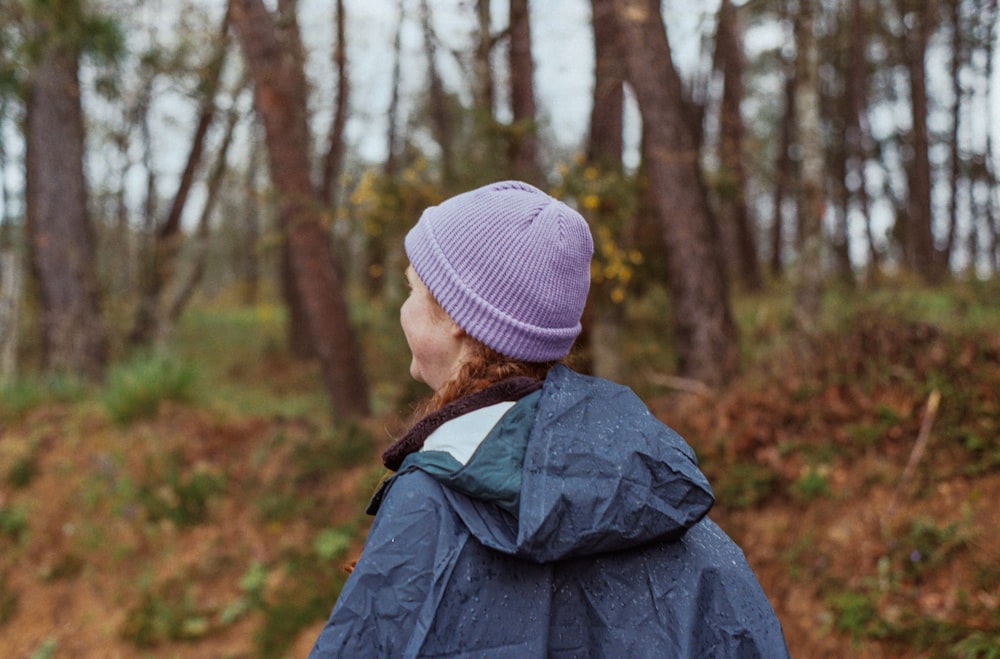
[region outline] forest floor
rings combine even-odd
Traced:
[[[118,366],[100,390],[67,381],[25,381],[4,389],[0,405],[0,654],[4,657],[301,657],[306,655],[345,578],[343,565],[359,553],[368,521],[361,509],[383,473],[377,456],[399,424],[395,412],[420,392],[405,381],[405,343],[387,324],[395,311],[357,312],[368,343],[375,413],[368,423],[330,425],[315,369],[283,354],[281,314],[263,306],[252,310],[203,309],[184,319],[166,352]],[[821,332],[808,339],[792,338],[787,304],[770,298],[739,301],[745,368],[740,378],[724,389],[694,395],[665,388],[666,363],[649,358],[663,332],[659,300],[630,311],[628,358],[636,365],[631,383],[657,415],[690,440],[718,497],[712,516],[741,545],[779,616],[793,657],[996,657],[1000,641],[1000,381],[1000,289],[993,283],[918,294],[895,291],[833,300]]]

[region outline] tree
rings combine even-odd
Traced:
[[[747,201],[747,177],[743,150],[745,130],[741,109],[743,98],[743,64],[742,39],[735,8],[729,0],[723,0],[719,10],[716,37],[716,68],[721,69],[723,77],[723,92],[720,111],[719,167],[714,188],[719,200],[719,219],[724,234],[731,238],[733,262],[738,265],[739,278],[748,290],[760,290],[762,285],[753,224]]]
[[[800,154],[800,167],[797,196],[799,254],[796,270],[794,315],[799,327],[808,332],[814,329],[819,318],[823,283],[823,240],[822,221],[825,211],[823,146],[820,121],[819,65],[814,23],[818,0],[801,0],[794,20],[796,85],[795,105],[797,142]]]
[[[930,161],[930,138],[927,124],[928,116],[928,97],[925,62],[929,43],[935,27],[937,1],[917,2],[913,0],[897,0],[900,17],[909,24],[916,24],[911,28],[907,28],[904,35],[903,52],[910,83],[910,105],[912,122],[911,141],[912,156],[908,164],[909,202],[907,213],[906,245],[907,265],[929,283],[939,282],[943,273],[934,243],[933,228],[933,211],[931,199],[932,175]]]
[[[346,54],[346,20],[343,0],[336,0],[336,19],[335,23],[336,41],[334,48],[333,58],[337,73],[337,86],[336,101],[328,141],[327,153],[324,159],[320,188],[320,196],[332,207],[336,207],[336,183],[341,171],[344,151],[344,134],[346,123],[350,87]]]
[[[593,179],[604,181],[623,178],[622,156],[625,97],[625,66],[618,47],[614,21],[614,7],[609,0],[591,0],[591,24],[594,35],[594,93],[590,113],[590,130],[587,138],[586,171],[595,172]],[[621,349],[621,332],[624,315],[621,299],[613,299],[602,275],[594,278],[584,314],[581,343],[584,347],[585,368],[594,374],[613,380],[621,378],[624,368]],[[604,251],[613,250],[624,233],[619,217],[622,212],[620,195],[625,191],[604,189],[590,192],[584,199],[597,199],[588,210],[588,219],[599,228],[596,234],[598,260],[602,258]]]
[[[682,83],[674,66],[658,0],[614,0],[615,18],[628,81],[637,97],[643,128],[643,156],[648,172],[650,190],[667,248],[668,277],[673,308],[673,327],[680,374],[713,385],[724,383],[737,369],[736,329],[731,316],[728,291],[717,246],[717,229],[709,208],[698,162],[697,139],[683,97]]]
[[[349,321],[340,272],[334,261],[329,230],[322,221],[325,203],[312,183],[310,175],[310,139],[306,106],[307,89],[293,4],[282,3],[285,11],[276,16],[265,7],[262,0],[230,0],[231,19],[254,83],[254,103],[264,125],[271,177],[278,199],[278,211],[287,244],[288,266],[292,287],[302,301],[306,323],[328,392],[333,412],[338,415],[362,415],[368,413],[367,384],[361,365],[361,354]]]
[[[32,34],[36,55],[29,67],[26,100],[26,226],[31,262],[40,298],[43,363],[50,370],[74,373],[96,378],[102,375],[107,356],[106,330],[100,313],[98,290],[94,265],[95,243],[87,207],[88,192],[83,167],[85,133],[78,72],[81,52],[100,39],[109,53],[117,50],[120,38],[114,25],[99,17],[86,15],[79,1],[60,0],[34,13]]]
[[[226,52],[228,48],[229,16],[228,10],[223,16],[214,50],[201,85],[201,99],[196,126],[189,147],[187,159],[167,214],[156,228],[149,262],[141,270],[141,281],[138,307],[128,342],[134,346],[147,344],[162,332],[162,326],[172,324],[160,308],[163,290],[173,277],[175,260],[183,241],[181,220],[201,163],[207,136],[216,114],[216,95],[218,91]]]
[[[865,231],[869,273],[878,273],[880,266],[880,256],[876,246],[872,229],[870,196],[864,168],[869,158],[869,145],[871,141],[871,132],[868,117],[868,68],[866,55],[868,44],[868,30],[863,0],[850,0],[849,16],[850,34],[849,53],[846,77],[846,118],[845,124],[846,160],[845,175],[855,181],[858,206],[865,224]],[[845,180],[844,185],[849,190],[851,186]],[[849,212],[845,206],[844,213]]]
[[[512,123],[510,131],[509,158],[512,177],[542,186],[542,176],[538,162],[538,145],[536,131],[536,107],[533,83],[534,66],[532,57],[528,0],[509,0],[510,72]]]

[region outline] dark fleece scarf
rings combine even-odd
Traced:
[[[386,449],[382,454],[383,464],[392,471],[398,470],[406,456],[421,449],[427,437],[446,422],[473,411],[499,403],[516,401],[542,387],[542,380],[524,376],[518,376],[497,383],[477,392],[453,401],[424,417],[411,427],[409,431]]]

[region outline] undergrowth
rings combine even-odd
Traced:
[[[361,422],[331,420],[316,365],[291,358],[284,349],[284,318],[278,306],[195,308],[183,318],[164,351],[115,365],[100,388],[68,379],[23,378],[3,386],[0,410],[0,646],[32,626],[21,606],[29,594],[71,585],[70,593],[105,592],[104,607],[88,616],[121,621],[97,641],[126,654],[283,657],[302,649],[329,613],[370,521],[362,509],[384,472],[377,457],[412,401],[426,391],[407,377],[408,354],[394,305],[378,302],[352,307],[370,373],[375,418]],[[631,386],[692,443],[717,495],[714,516],[748,551],[768,593],[798,593],[775,601],[789,635],[799,616],[816,644],[834,639],[847,656],[875,646],[894,656],[995,657],[1000,641],[1000,558],[989,518],[980,520],[1000,471],[1000,314],[997,283],[965,284],[929,291],[889,285],[868,291],[828,290],[821,332],[806,340],[793,334],[788,290],[734,299],[744,369],[737,382],[702,399],[683,398],[645,374],[673,372],[664,292],[654,289],[627,307],[625,354]],[[942,396],[926,456],[903,489],[898,475],[910,455],[933,390]],[[36,631],[19,656],[57,654],[70,644],[57,628]],[[899,489],[897,520],[880,526],[870,521]],[[764,539],[752,533],[778,525],[781,514],[793,521],[785,532]],[[85,615],[74,609],[96,602],[71,599],[66,616]],[[860,519],[851,525],[837,516],[847,509]],[[948,495],[961,501],[951,509],[938,502]],[[805,611],[792,610],[788,601],[809,603]],[[860,533],[837,546],[838,534]]]

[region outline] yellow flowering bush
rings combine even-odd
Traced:
[[[595,244],[594,258],[591,265],[592,291],[615,304],[623,303],[635,276],[637,267],[643,263],[642,253],[629,245],[628,233],[635,211],[635,186],[633,178],[618,171],[604,170],[588,162],[581,153],[570,162],[558,165],[559,182],[550,192],[554,196],[576,206],[590,224]]]

